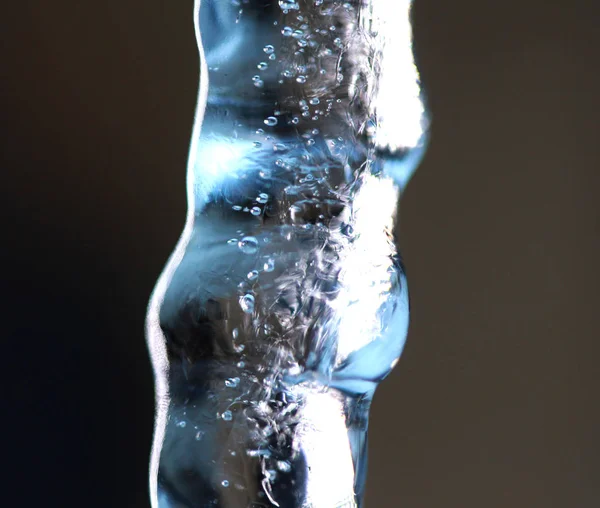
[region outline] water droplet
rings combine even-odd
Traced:
[[[297,124],[299,123],[299,118],[297,117],[293,117],[291,121],[291,123],[296,125]]]
[[[304,34],[303,30],[294,30],[292,34],[293,37],[298,39],[302,37]]]
[[[232,419],[232,412],[228,410],[224,412],[223,412],[221,416],[223,420],[227,421],[231,421]]]
[[[199,441],[203,438],[204,434],[204,432],[202,431],[198,431],[195,436],[195,440]]]
[[[255,237],[249,236],[243,238],[238,242],[238,246],[244,254],[254,254],[258,251],[259,247],[258,241]]]
[[[234,349],[236,353],[240,353],[244,351],[245,349],[245,345],[241,344],[243,345],[240,345],[234,346]]]
[[[236,364],[236,366],[239,368],[244,368],[245,366],[245,362],[243,361],[241,361]]]
[[[251,270],[247,275],[247,277],[249,281],[253,281],[257,280],[259,276],[259,272],[256,270]]]
[[[283,76],[287,78],[289,78],[293,77],[293,72],[289,70],[285,70],[284,72],[283,70]]]
[[[285,26],[281,31],[282,35],[286,36],[291,36],[293,32],[293,29],[288,26]]]
[[[240,378],[238,377],[234,377],[236,378],[230,378],[225,381],[225,385],[230,388],[234,388],[238,386],[240,382]]]
[[[315,140],[311,138],[307,140],[307,145],[309,146],[313,146],[315,144]]]
[[[253,83],[255,87],[260,88],[262,88],[264,85],[264,81],[262,80],[258,80]]]
[[[264,129],[260,128],[256,130],[256,134],[260,135],[264,134],[265,130],[264,132]]]
[[[309,44],[308,43],[305,39],[299,39],[297,42],[297,44],[301,47],[305,47]]]
[[[263,50],[266,54],[270,54],[274,53],[275,49],[273,45],[266,45],[263,49]]]
[[[272,61],[275,61],[277,57],[276,54],[272,54],[270,55],[269,55],[268,59]]]
[[[221,483],[223,487],[228,487],[229,485],[229,481],[227,480],[223,480]]]
[[[318,105],[320,103],[320,99],[315,97],[313,98],[311,98],[309,102],[310,102],[311,105]]]
[[[186,423],[185,421],[182,421],[178,422],[177,426],[180,428],[185,428],[187,424]]]
[[[236,205],[232,206],[232,208],[234,211],[240,211],[242,210],[242,206]]]
[[[268,67],[268,63],[264,62],[260,62],[257,66],[258,69],[261,70],[266,70]]]
[[[255,141],[254,143],[253,141],[253,146],[256,148],[260,148],[262,145],[262,143],[260,142]]]
[[[232,244],[236,244],[238,241],[238,239],[234,238],[231,239],[226,242],[231,245]],[[241,210],[241,207],[238,208]],[[236,209],[235,206],[234,209]]]
[[[254,311],[255,305],[255,299],[253,295],[247,294],[239,298],[239,303],[241,308],[244,313],[250,314]]]
[[[306,77],[302,75],[301,75],[296,78],[296,80],[297,82],[303,84],[306,82]]]
[[[277,118],[276,118],[272,116],[268,116],[264,121],[264,123],[268,126],[275,126],[278,122]]]
[[[257,216],[261,215],[262,211],[260,207],[254,206],[250,211],[251,214],[255,216]]]
[[[263,268],[263,270],[266,272],[271,272],[273,271],[275,267],[275,263],[274,259],[270,258],[264,263]]]
[[[232,331],[232,336],[235,341],[239,336],[239,330],[238,328],[234,328]]]
[[[310,112],[308,111],[304,111],[302,114],[302,116],[307,117],[311,116],[310,115]]]
[[[318,133],[320,132],[319,129],[315,128],[313,129],[312,129],[311,133],[314,135],[320,134]]]

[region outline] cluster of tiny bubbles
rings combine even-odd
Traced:
[[[299,10],[299,4],[294,0],[279,0],[278,4],[279,4],[280,8],[286,13],[290,10]]]
[[[239,303],[241,308],[243,312],[249,314],[253,313],[255,306],[255,299],[253,295],[249,294],[245,294],[239,298]]]
[[[255,254],[259,249],[259,243],[256,238],[251,236],[247,236],[238,241],[238,246],[241,251],[245,254]]]
[[[240,378],[238,377],[233,377],[235,378],[230,378],[226,380],[225,381],[225,386],[230,388],[234,388],[238,386],[240,382]]]
[[[264,120],[264,124],[271,127],[277,125],[278,121],[274,116],[269,116]]]
[[[225,421],[231,421],[232,419],[232,413],[230,410],[226,410],[226,411],[222,413],[221,418]]]

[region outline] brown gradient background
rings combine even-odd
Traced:
[[[600,147],[598,143],[600,104],[600,4],[592,0],[416,0],[414,15],[417,53],[433,116],[431,148],[402,200],[400,229],[412,292],[412,324],[406,350],[396,370],[378,391],[372,412],[368,508],[583,508],[600,506],[598,328]],[[146,473],[153,418],[152,376],[142,334],[147,297],[182,228],[185,210],[184,173],[196,95],[198,66],[192,26],[192,0],[22,0],[4,3],[1,16],[0,89],[2,104],[1,166],[3,375],[4,479],[2,506],[36,506],[148,508]]]

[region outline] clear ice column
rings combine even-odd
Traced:
[[[239,507],[334,508],[361,506],[365,483],[368,413],[375,388],[397,363],[407,334],[409,309],[406,279],[395,235],[399,196],[424,152],[427,124],[418,74],[413,59],[408,0],[203,0],[196,5],[195,19],[201,63],[200,90],[187,174],[188,215],[185,229],[152,294],[147,317],[147,338],[155,372],[157,411],[149,481],[153,508]]]

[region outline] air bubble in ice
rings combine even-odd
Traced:
[[[247,294],[241,297],[240,296],[239,303],[241,308],[244,313],[250,314],[254,311],[255,305],[255,299],[253,295]]]
[[[254,254],[258,251],[259,247],[258,241],[255,237],[250,236],[242,238],[238,243],[238,248],[245,254]]]
[[[291,466],[289,462],[285,461],[277,461],[277,467],[279,470],[280,471],[286,473],[291,471]]]

